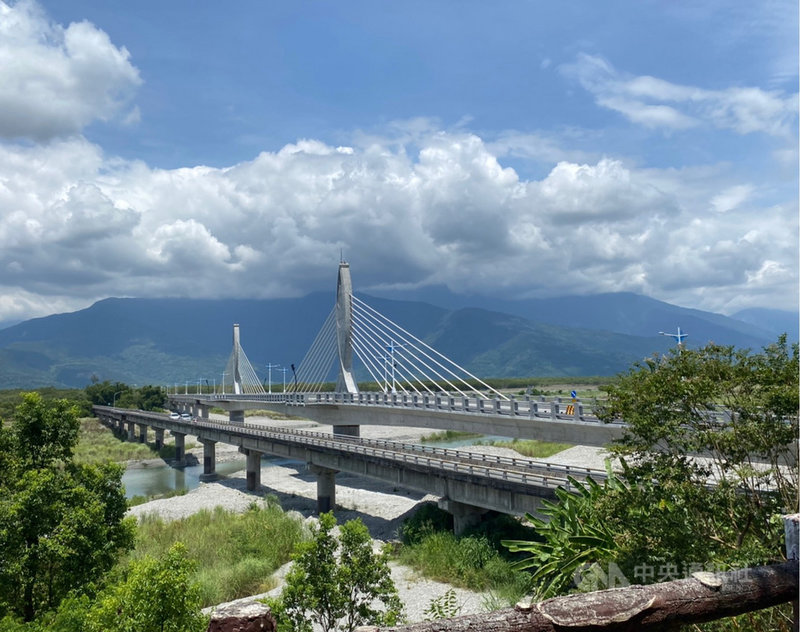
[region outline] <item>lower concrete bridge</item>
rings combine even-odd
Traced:
[[[291,430],[239,424],[173,419],[168,415],[95,406],[93,411],[100,420],[127,432],[130,439],[144,441],[148,427],[155,429],[157,446],[163,442],[163,433],[168,430],[176,439],[176,464],[185,464],[184,441],[186,434],[197,436],[204,449],[204,478],[215,477],[215,445],[219,442],[238,446],[246,456],[247,489],[254,490],[261,484],[261,455],[269,454],[304,462],[317,478],[317,511],[324,512],[335,508],[335,474],[341,471],[387,482],[411,490],[434,494],[441,498],[440,506],[453,514],[457,533],[479,520],[481,514],[488,510],[517,515],[537,512],[543,498],[554,498],[554,488],[570,486],[568,476],[583,479],[588,476],[599,479],[605,476],[603,471],[554,465],[523,458],[510,458],[411,444],[299,430]]]

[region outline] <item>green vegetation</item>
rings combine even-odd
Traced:
[[[509,448],[528,458],[546,458],[573,446],[571,444],[547,442],[538,440],[532,440],[514,439],[510,441],[500,441],[492,440],[479,442],[477,445],[482,445]]]
[[[429,442],[442,442],[459,440],[464,439],[476,438],[482,436],[481,434],[475,433],[446,430],[447,431],[438,432],[427,435],[420,438],[420,442],[424,443]]]
[[[73,456],[79,430],[76,408],[64,399],[46,402],[36,393],[23,394],[10,427],[0,424],[0,616],[10,615],[30,622],[48,611],[56,610],[63,599],[75,591],[91,591],[116,562],[119,554],[131,548],[133,543],[134,522],[124,518],[127,507],[120,482],[122,468],[114,464],[86,465],[74,463]]]
[[[494,597],[492,606],[503,607],[514,603],[531,590],[530,573],[513,568],[513,563],[516,558],[500,545],[500,539],[512,537],[535,537],[533,531],[525,527],[511,516],[497,515],[461,536],[453,535],[453,517],[432,503],[426,503],[405,522],[401,529],[402,544],[395,553],[397,560],[413,568],[426,577],[475,591],[490,591]]]
[[[266,410],[245,410],[245,417],[257,416],[260,417],[268,417],[274,420],[306,420],[306,418],[294,415],[284,414],[284,413]],[[227,411],[220,409],[218,410],[222,413],[227,413]],[[211,410],[215,412],[215,409]]]
[[[177,542],[163,555],[158,558],[146,556],[131,562],[125,570],[121,581],[110,586],[99,598],[88,614],[86,632],[105,632],[109,630],[120,632],[199,632],[206,629],[208,618],[200,613],[200,593],[198,585],[192,579],[198,565],[189,558],[185,546]]]
[[[197,562],[198,566],[191,579],[198,583],[201,604],[207,606],[266,591],[274,587],[270,582],[273,572],[289,560],[290,553],[304,535],[301,523],[285,514],[273,499],[265,503],[253,503],[247,512],[238,514],[218,508],[213,511],[204,510],[181,520],[169,522],[146,515],[139,524],[135,549],[131,555],[134,560],[145,556],[158,557],[165,554],[175,542],[183,542],[190,558]]]
[[[180,489],[175,489],[159,494],[149,496],[137,495],[128,498],[128,506],[131,507],[146,503],[153,500],[170,498],[184,495],[189,492],[185,487]]]
[[[319,526],[313,529],[311,540],[298,544],[293,558],[294,564],[286,577],[286,584],[279,599],[268,600],[282,631],[311,632],[313,624],[317,624],[325,632],[334,631],[351,632],[357,627],[365,625],[396,625],[402,618],[402,605],[391,577],[386,553],[375,554],[372,549],[372,542],[367,529],[360,520],[349,521],[340,527],[338,539],[332,534],[336,521],[332,513],[320,515]]]
[[[151,447],[145,444],[123,441],[114,435],[113,431],[102,424],[95,418],[82,418],[80,422],[79,440],[76,447],[75,458],[77,462],[92,464],[108,460],[116,462],[124,462],[130,460],[156,458],[157,454]]]
[[[798,494],[798,468],[782,466],[782,457],[795,447],[798,430],[798,345],[789,348],[784,337],[757,354],[711,344],[701,349],[678,351],[637,364],[608,389],[608,400],[600,414],[606,419],[625,418],[629,429],[614,450],[619,456],[630,459],[619,479],[577,487],[574,493],[560,495],[560,504],[549,506],[550,527],[539,525],[545,541],[508,542],[514,550],[527,551],[532,558],[519,565],[537,567],[536,588],[539,595],[558,594],[573,589],[574,558],[593,566],[585,586],[598,587],[611,576],[635,583],[649,583],[682,577],[701,569],[728,570],[783,560],[783,526],[779,515],[795,511]],[[788,622],[780,623],[780,610],[747,618],[748,629],[765,630],[788,628]],[[710,414],[721,408],[734,414],[722,423]],[[713,623],[714,629],[738,629],[739,621]],[[704,459],[691,458],[690,454],[704,454]]]
[[[170,459],[174,457],[175,447],[171,444],[164,445],[160,450],[156,450],[152,444],[131,442],[117,436],[112,430],[101,423],[95,418],[85,418],[80,420],[80,428],[79,439],[75,452],[76,463],[95,464],[108,460],[119,463],[135,460],[142,460],[159,458],[164,459]],[[188,450],[195,447],[195,443],[187,443],[184,449]]]
[[[80,416],[88,416],[91,411],[91,405],[83,389],[58,389],[50,387],[45,387],[36,391],[44,402],[52,402],[58,400],[67,400],[76,407],[77,414]],[[29,391],[22,389],[6,389],[0,391],[0,418],[9,421],[14,418],[16,408],[22,403],[22,396]]]
[[[148,411],[158,411],[163,410],[166,404],[166,392],[159,386],[148,385],[137,388],[133,388],[121,382],[112,383],[106,381],[102,382],[95,382],[85,388],[86,396],[92,405],[124,407]]]

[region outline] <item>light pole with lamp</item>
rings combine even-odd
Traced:
[[[394,341],[390,340],[386,348],[390,352],[391,360],[391,367],[392,389],[392,394],[396,393],[395,368],[395,350],[407,345],[403,344],[395,344]]]
[[[124,392],[125,391],[119,391],[115,393],[114,392],[113,399],[112,407],[116,407],[116,396]]]
[[[284,367],[282,368],[276,369],[283,374],[283,393],[287,392],[286,391],[286,374],[289,369],[288,369]]]
[[[275,364],[267,363],[268,373],[268,393],[271,394],[271,372],[272,368],[278,368],[280,365]]]

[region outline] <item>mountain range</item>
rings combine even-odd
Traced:
[[[219,383],[232,347],[232,324],[239,323],[242,346],[260,377],[267,379],[267,363],[286,367],[300,362],[335,302],[331,293],[315,293],[301,298],[261,300],[158,299],[108,298],[80,311],[28,320],[0,330],[0,388],[83,387],[95,379],[139,384],[194,385],[198,382]],[[480,377],[567,376],[610,375],[626,370],[631,364],[655,352],[665,353],[675,342],[658,332],[674,332],[678,326],[689,333],[688,346],[700,346],[709,341],[756,349],[775,341],[779,334],[787,331],[790,341],[797,341],[798,313],[767,309],[745,310],[738,318],[676,306],[630,292],[515,301],[455,295],[436,287],[423,296],[396,299],[358,294],[366,303]],[[272,372],[272,382],[279,385],[284,375],[277,370]]]

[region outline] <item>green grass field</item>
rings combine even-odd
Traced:
[[[212,511],[204,510],[184,519],[168,522],[147,515],[140,522],[133,559],[147,555],[158,556],[166,552],[175,541],[182,541],[186,546],[190,556],[199,563],[194,579],[199,583],[204,607],[267,591],[274,587],[271,577],[275,570],[288,561],[296,543],[306,536],[302,523],[284,513],[275,500],[253,502],[248,511],[238,514],[218,508]]]

